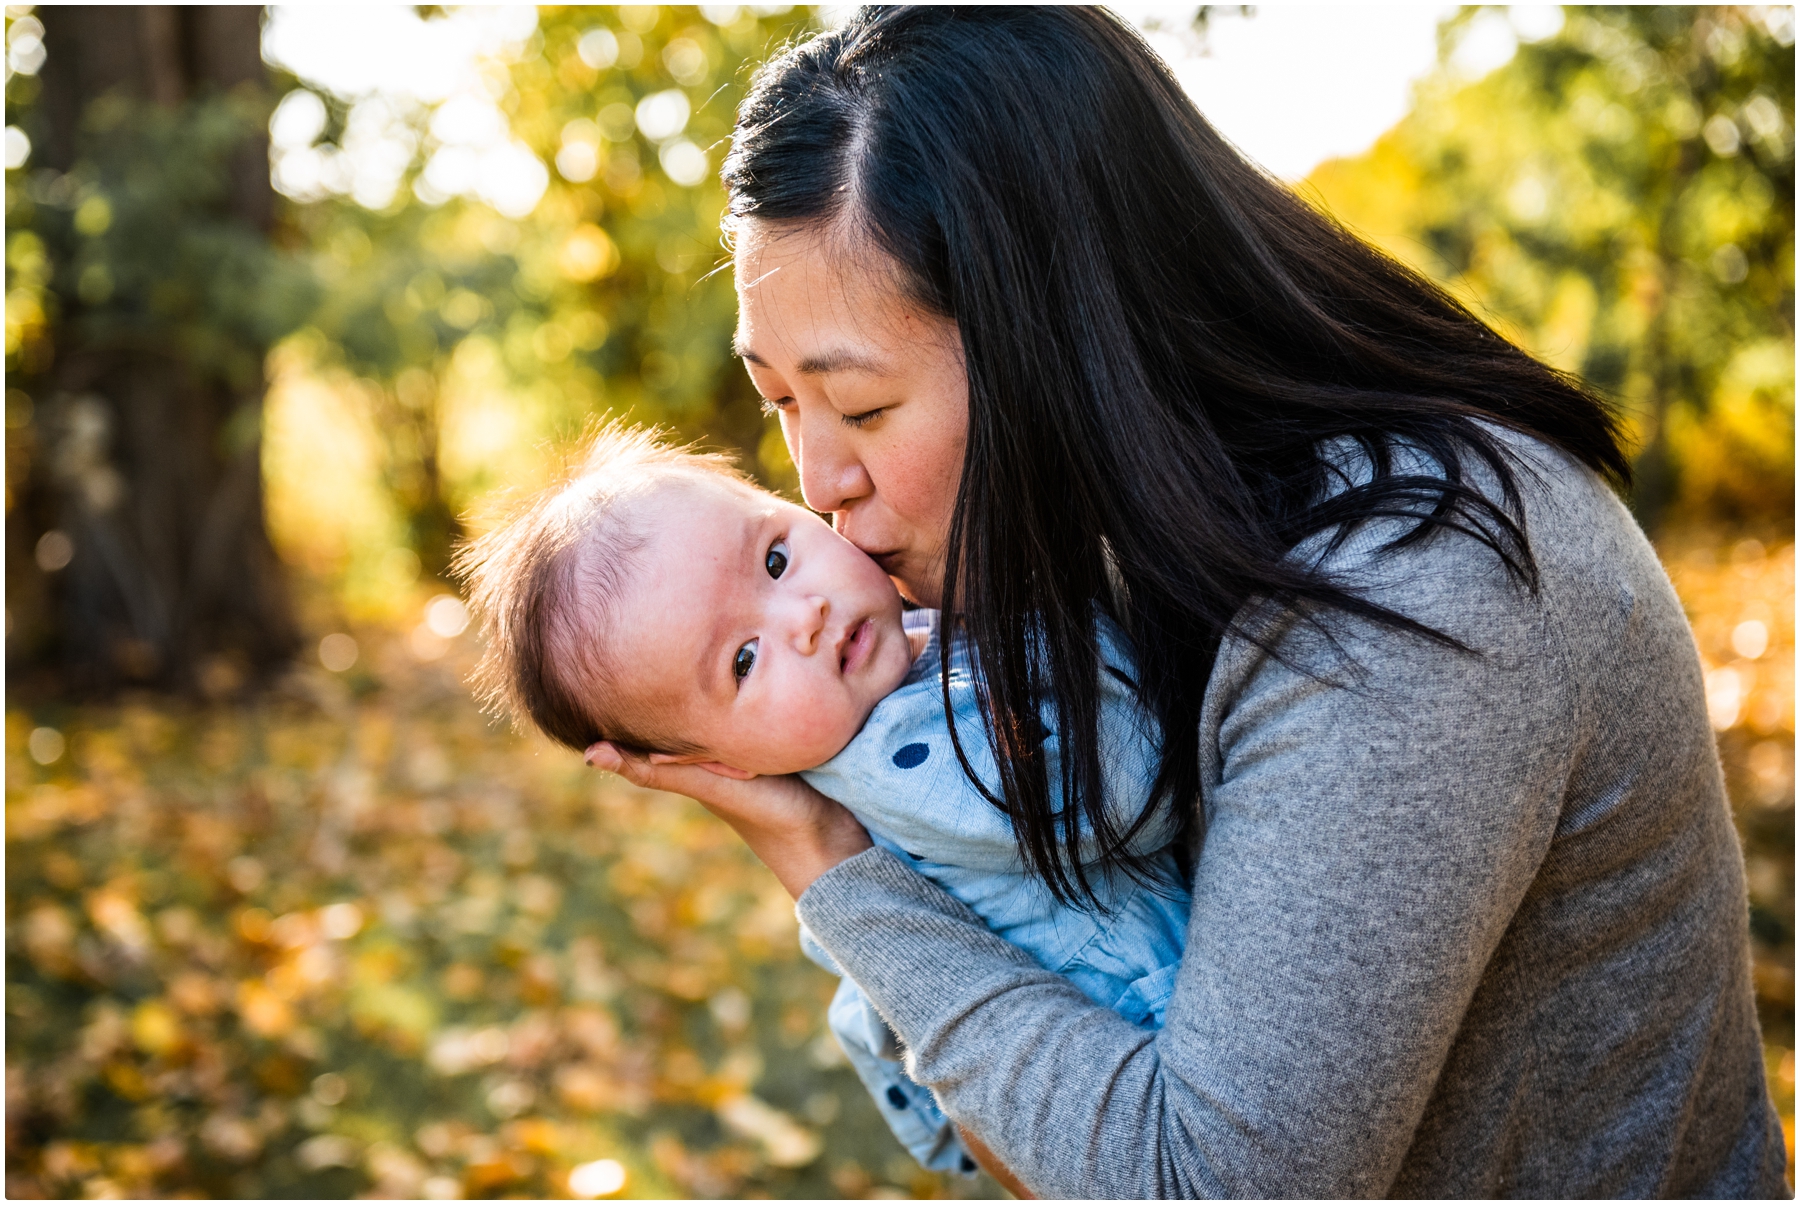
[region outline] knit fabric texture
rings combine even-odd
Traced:
[[[1705,706],[1697,649],[1666,574],[1630,514],[1591,472],[1538,443],[1508,433],[1541,582],[1529,591],[1477,540],[1449,531],[1391,550],[1397,520],[1368,524],[1329,552],[1321,540],[1297,550],[1369,598],[1461,640],[1468,652],[1332,611],[1308,617],[1253,604],[1239,618],[1275,650],[1229,638],[1216,660],[1201,719],[1204,840],[1197,857],[1186,951],[1160,1032],[1131,1024],[990,931],[974,913],[878,846],[822,874],[798,902],[806,928],[871,999],[904,1045],[907,1070],[1039,1196],[1070,1198],[1443,1196],[1785,1197],[1783,1138],[1767,1094],[1750,982],[1745,878]]]

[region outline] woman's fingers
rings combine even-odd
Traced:
[[[630,753],[609,742],[600,741],[588,748],[585,755],[588,765],[618,774],[634,784],[645,788],[693,794],[679,783],[687,781],[687,777],[679,772],[698,770],[691,766],[654,763],[647,758]],[[704,779],[695,779],[694,783],[704,788]]]
[[[957,1124],[956,1130],[970,1153],[981,1167],[992,1176],[1017,1199],[1037,1199],[997,1157],[967,1129]]]
[[[588,746],[583,758],[590,766],[615,773],[621,772],[623,757],[621,751],[609,742],[601,741]]]
[[[759,780],[727,777],[696,764],[666,762],[636,755],[607,742],[598,742],[586,751],[587,764],[618,774],[637,786],[690,796],[728,820],[746,810],[752,815],[773,809],[775,800],[792,789],[780,779],[769,779],[762,789],[742,789]]]

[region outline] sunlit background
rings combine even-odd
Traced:
[[[994,1183],[921,1173],[892,1139],[822,1026],[832,981],[798,956],[791,903],[726,830],[688,801],[631,790],[479,715],[462,683],[476,650],[448,559],[508,490],[540,482],[594,415],[629,414],[733,450],[771,487],[792,489],[792,465],[727,349],[735,309],[717,230],[723,143],[754,64],[845,10],[781,6],[68,8],[6,7],[7,1185],[9,1196],[998,1196]],[[1633,508],[1655,541],[1691,617],[1749,873],[1756,981],[1772,1090],[1793,1138],[1793,20],[1791,8],[1127,7],[1223,134],[1321,208],[1449,287],[1509,337],[1617,400],[1637,449]]]

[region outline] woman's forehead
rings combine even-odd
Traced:
[[[862,294],[868,300],[860,304],[853,295],[777,286],[754,298],[742,295],[733,351],[750,365],[806,377],[838,375],[880,378],[905,376],[915,366],[920,350],[941,344],[950,349],[960,348],[954,324],[932,317],[898,296]],[[790,276],[790,285],[801,280]]]
[[[870,248],[845,247],[842,241],[810,228],[778,232],[767,238],[755,236],[740,240],[734,261],[740,305],[739,342],[752,351],[760,351],[756,341],[774,338],[795,342],[814,342],[825,336],[856,338],[859,343],[892,343],[897,320],[913,307],[904,294],[888,257]]]

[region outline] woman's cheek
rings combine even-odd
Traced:
[[[917,528],[929,532],[939,545],[947,534],[966,449],[966,414],[950,413],[947,405],[921,416],[929,419],[907,438],[895,442],[891,458],[890,481],[892,505]]]
[[[954,471],[946,467],[941,456],[901,454],[891,473],[895,486],[887,493],[893,510],[922,538],[916,541],[915,551],[924,556],[935,557],[947,536],[960,466],[958,457]]]

